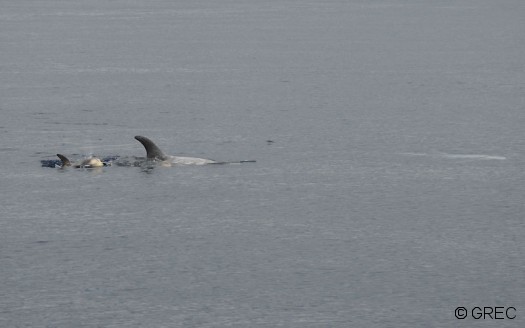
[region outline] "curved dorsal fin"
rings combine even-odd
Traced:
[[[142,136],[135,136],[135,139],[139,141],[145,148],[147,153],[147,158],[150,159],[165,160],[169,158],[151,141],[151,140],[146,137]]]
[[[71,166],[71,163],[69,159],[63,155],[61,154],[57,154],[57,155],[60,159],[62,163],[62,167],[69,166]]]

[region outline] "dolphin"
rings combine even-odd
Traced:
[[[146,162],[146,165],[154,163],[162,166],[181,165],[194,165],[217,164],[232,164],[253,163],[257,161],[253,160],[226,161],[215,161],[210,159],[191,157],[171,156],[166,154],[152,141],[148,138],[143,136],[135,136],[135,139],[139,141],[144,147],[146,151],[146,158],[142,157],[132,157],[110,156],[103,159],[93,156],[73,163],[65,156],[61,154],[56,154],[60,160],[41,160],[42,167],[58,167],[63,168],[67,167],[82,168],[97,168],[105,166],[110,166],[114,164],[118,166],[129,166],[142,167]]]
[[[148,138],[143,136],[135,136],[135,139],[139,141],[144,147],[146,151],[147,155],[147,159],[150,161],[160,162],[164,166],[171,166],[171,164],[194,165],[219,164],[223,162],[217,162],[213,160],[201,158],[173,156],[165,155],[159,147],[152,141]]]
[[[61,154],[57,154],[57,155],[61,161],[61,166],[62,168],[70,166],[77,168],[96,168],[106,166],[107,164],[101,161],[99,158],[95,157],[90,157],[88,158],[75,163],[71,163],[71,161],[65,156]]]

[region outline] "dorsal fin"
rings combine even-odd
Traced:
[[[147,158],[150,159],[165,160],[169,158],[151,141],[151,140],[146,137],[142,136],[135,136],[135,139],[139,141],[145,148],[147,153]]]
[[[71,166],[71,163],[69,159],[63,155],[61,154],[57,154],[57,155],[60,159],[62,163],[62,167],[69,166]]]

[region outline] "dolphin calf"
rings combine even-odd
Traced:
[[[164,166],[171,166],[171,164],[192,165],[219,164],[223,162],[218,162],[213,160],[201,158],[173,156],[165,155],[159,147],[152,141],[148,138],[143,136],[135,136],[135,139],[139,141],[144,147],[146,151],[147,160],[159,162]]]
[[[106,166],[107,164],[101,161],[99,158],[95,157],[91,157],[87,158],[75,163],[71,163],[71,161],[65,156],[61,154],[57,154],[57,155],[61,161],[61,166],[62,168],[70,166],[72,167],[79,168],[96,168]]]

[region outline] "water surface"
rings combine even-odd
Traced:
[[[522,327],[525,313],[524,254],[524,152],[525,94],[523,20],[525,8],[520,1],[264,1],[44,1],[5,1],[0,15],[0,134],[1,138],[0,327],[438,327],[465,326]],[[167,154],[209,158],[221,161],[254,159],[258,162],[239,165],[180,166],[147,170],[136,167],[107,167],[100,170],[63,170],[41,167],[39,162],[61,153],[77,158],[90,155],[144,156],[143,147],[132,138],[136,135],[150,136]],[[515,320],[456,320],[453,310],[459,306],[514,306],[518,312]]]

